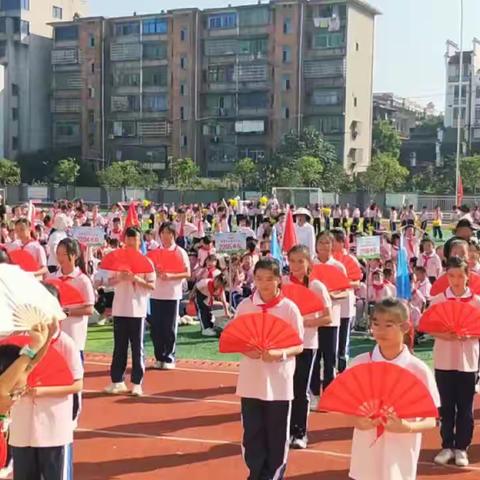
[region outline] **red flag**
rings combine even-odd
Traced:
[[[457,197],[457,205],[459,208],[462,204],[464,193],[462,179],[461,175],[459,174],[458,180]]]
[[[293,246],[297,245],[297,241],[294,221],[293,220],[293,211],[289,208],[287,212],[284,234],[283,239],[283,244],[282,248],[283,252],[288,252]]]
[[[129,206],[125,222],[124,229],[125,230],[130,227],[140,227],[140,223],[137,212],[136,207],[136,205],[133,201]]]

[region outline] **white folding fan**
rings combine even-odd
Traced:
[[[0,335],[10,334],[15,331],[22,331],[29,330],[35,324],[41,322],[49,323],[53,320],[63,320],[66,316],[57,300],[32,274],[25,272],[15,265],[4,264],[0,264]]]

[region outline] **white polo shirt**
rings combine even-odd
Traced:
[[[237,384],[236,395],[245,398],[254,398],[269,401],[281,400],[286,401],[293,400],[294,396],[293,387],[293,379],[296,362],[294,357],[289,357],[285,362],[265,362],[260,359],[251,359],[242,355],[240,362],[240,369]],[[297,306],[291,301],[285,298],[275,306],[269,309],[268,313],[278,317],[288,323],[298,332],[302,340],[304,335],[303,319]],[[249,313],[263,312],[259,305],[264,304],[257,291],[252,298],[248,298],[241,302],[237,309],[236,316]]]

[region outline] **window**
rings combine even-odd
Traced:
[[[183,96],[185,95],[185,85],[186,84],[182,83],[180,85],[180,95]]]
[[[291,86],[290,79],[290,75],[284,75],[282,79],[282,88],[285,92],[286,91],[290,90]]]
[[[58,41],[68,41],[77,40],[78,38],[78,26],[67,26],[63,27],[55,27],[55,40]]]
[[[475,109],[475,115],[476,123],[480,123],[480,107],[477,106]]]
[[[284,19],[283,28],[283,32],[284,34],[288,34],[292,33],[291,20],[291,18],[289,17],[285,17]]]
[[[182,145],[183,147],[187,147],[188,143],[188,140],[186,135],[183,135],[182,138]]]
[[[322,133],[328,134],[329,133],[337,133],[343,131],[343,126],[344,118],[337,116],[318,116],[316,117],[311,117],[308,121],[308,126],[312,127]]]
[[[89,124],[93,124],[95,121],[95,111],[93,110],[89,110],[88,113],[88,122]]]
[[[282,52],[282,61],[283,63],[287,63],[291,62],[291,48],[287,46],[284,46]]]
[[[357,97],[354,97],[353,104],[354,102],[354,107],[357,107],[358,104]]]
[[[167,87],[167,82],[168,70],[167,66],[160,66],[158,67],[153,67],[145,68],[143,72],[143,86],[154,86]]]
[[[244,54],[248,54],[253,55],[257,57],[267,54],[268,48],[268,38],[257,38],[255,39],[245,39],[239,40],[238,49],[239,53]]]
[[[13,136],[12,139],[12,150],[18,150],[18,144],[19,146],[18,137],[14,136]]]
[[[180,34],[180,39],[183,43],[186,39],[187,35],[187,30],[185,29],[181,29]]]
[[[319,89],[314,91],[312,97],[312,101],[313,105],[319,106],[338,105],[341,101],[341,95],[340,91],[336,90],[331,90]]]
[[[143,21],[143,34],[147,35],[154,34],[164,34],[168,33],[168,22],[166,18],[158,18],[154,19],[148,19]]]
[[[238,98],[238,104],[240,109],[264,109],[268,107],[269,102],[269,98],[267,93],[261,92],[253,92],[246,94],[240,94]],[[221,109],[223,107],[220,105]]]
[[[480,100],[480,86],[477,86],[476,89],[476,96],[477,100]]]
[[[180,66],[182,70],[186,69],[187,62],[187,58],[182,56],[180,59]]]
[[[139,34],[140,32],[140,23],[138,22],[127,22],[125,23],[117,23],[113,25],[114,30],[114,34],[117,36],[123,36]]]
[[[12,119],[13,121],[17,121],[18,119],[18,109],[16,108],[12,108]]]
[[[91,64],[91,72],[92,74],[95,73],[95,64],[93,61]]]
[[[93,87],[88,87],[88,97],[91,99],[95,98],[95,88]]]
[[[0,17],[0,33],[6,33],[6,17]]]
[[[417,163],[417,161],[416,163],[417,157],[416,152],[411,152],[409,153],[410,167],[416,167]]]
[[[16,10],[21,9],[26,10],[30,10],[30,1],[28,0],[0,0],[0,10]]]
[[[180,108],[180,120],[184,120],[185,118],[184,112],[184,108],[182,105]]]
[[[150,42],[152,43],[143,43],[143,58],[146,59],[151,60],[166,59],[167,55],[167,43],[156,43]]]
[[[285,107],[284,110],[284,117],[285,119],[289,119],[290,117],[290,112],[288,107]]]
[[[458,100],[459,94],[459,89],[458,85],[454,87],[454,103],[458,104],[459,102],[459,98]],[[462,102],[463,103],[466,98],[467,94],[467,86],[465,85],[463,85],[461,90]]]
[[[131,72],[129,71],[122,71],[120,72],[116,72],[112,77],[112,84],[115,86],[140,86],[140,75],[138,71]]]
[[[356,42],[356,50],[358,53],[359,49],[359,44],[360,43]]]
[[[89,38],[88,43],[89,47],[91,48],[95,47],[95,36],[93,34],[89,34]]]
[[[136,137],[136,121],[116,121],[112,123],[112,134],[116,137]]]
[[[270,23],[270,11],[268,6],[263,6],[261,7],[256,5],[251,8],[243,8],[239,10],[239,21],[240,27],[246,27],[255,26],[266,25]]]
[[[26,10],[30,10],[30,0],[21,0],[20,5],[21,5],[21,9]]]
[[[220,29],[235,28],[237,24],[237,17],[236,13],[226,13],[224,14],[209,15],[208,20],[208,27],[211,31],[211,29]]]
[[[6,55],[6,41],[0,41],[0,57],[5,57]]]
[[[21,20],[20,23],[20,31],[21,35],[29,35],[30,31],[29,26],[29,22],[24,20]]]
[[[317,48],[321,49],[324,48],[334,48],[343,47],[345,44],[345,37],[344,32],[326,33],[320,33],[315,33],[313,40],[313,48]]]
[[[234,75],[234,65],[221,65],[217,66],[208,66],[207,76],[208,82],[214,83],[221,82],[229,82],[233,81]]]
[[[12,96],[18,96],[19,92],[19,89],[18,84],[12,83],[11,87],[12,91]]]
[[[160,112],[168,110],[168,99],[167,95],[143,95],[143,110],[146,112]]]
[[[61,7],[53,6],[52,9],[52,14],[53,18],[60,19],[64,18],[63,17],[63,11]]]
[[[94,146],[95,144],[95,134],[93,133],[89,133],[88,136],[88,142],[89,146]]]

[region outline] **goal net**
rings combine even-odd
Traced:
[[[281,204],[287,204],[294,205],[298,207],[314,204],[318,204],[322,205],[326,203],[335,203],[329,198],[334,194],[327,193],[323,193],[321,189],[317,188],[301,187],[272,187],[272,195],[275,195],[278,200]]]

